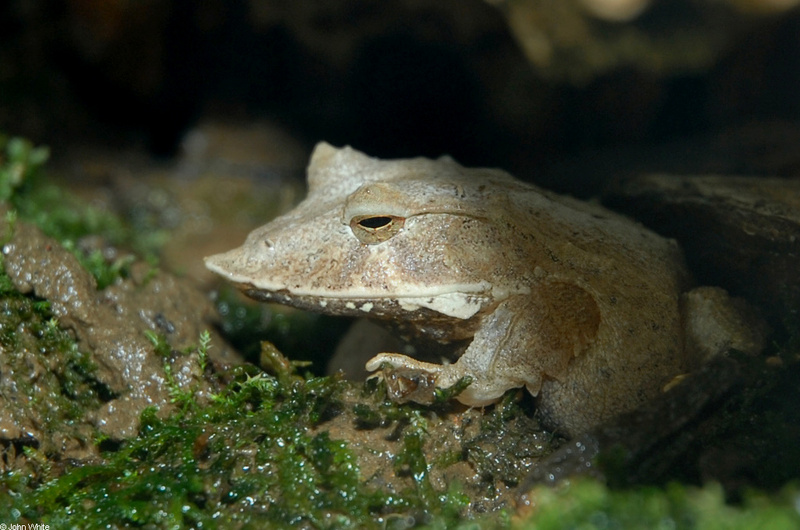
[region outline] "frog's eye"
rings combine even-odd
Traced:
[[[404,227],[405,217],[390,215],[361,215],[353,217],[350,221],[350,227],[353,233],[362,243],[369,244],[376,244],[387,240],[399,232]]]

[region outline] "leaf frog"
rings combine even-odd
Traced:
[[[696,309],[709,306],[681,296],[689,289],[689,277],[677,244],[612,211],[522,182],[498,169],[466,169],[450,158],[378,160],[353,149],[317,144],[308,167],[308,196],[294,210],[253,231],[240,248],[206,258],[206,267],[238,285],[250,297],[334,315],[362,316],[390,323],[402,334],[452,346],[449,356],[428,362],[397,353],[381,353],[366,363],[369,371],[383,369],[394,399],[430,402],[434,388],[447,388],[469,376],[471,383],[456,398],[471,407],[494,403],[509,389],[525,386],[535,397],[544,420],[568,434],[576,434],[653,398],[672,378],[696,366],[701,348],[688,343],[696,333],[685,333]],[[729,297],[720,289],[707,289],[713,310],[727,311]],[[725,344],[727,331],[716,337]]]

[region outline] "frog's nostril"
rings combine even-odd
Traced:
[[[265,239],[263,242],[265,246],[268,250],[273,250],[274,248],[274,242],[270,239]]]

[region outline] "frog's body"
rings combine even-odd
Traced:
[[[689,281],[676,244],[613,212],[523,183],[500,170],[464,168],[448,158],[380,161],[349,148],[337,149],[322,142],[316,148],[308,168],[309,194],[293,211],[252,232],[242,247],[207,259],[207,267],[239,285],[251,297],[335,315],[363,316],[392,322],[407,334],[468,346],[453,364],[424,363],[400,354],[379,354],[366,365],[371,372],[388,363],[410,378],[426,378],[439,387],[448,387],[464,376],[472,376],[473,382],[457,399],[476,406],[494,402],[509,388],[525,386],[537,397],[543,416],[572,435],[654,397],[672,377],[691,368],[693,361],[684,344],[681,297]],[[425,401],[425,395],[410,395],[411,399]]]

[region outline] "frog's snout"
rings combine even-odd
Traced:
[[[240,281],[247,275],[248,271],[247,263],[250,261],[241,247],[225,252],[217,254],[204,258],[205,266],[214,273],[218,274],[231,281],[235,282]]]

